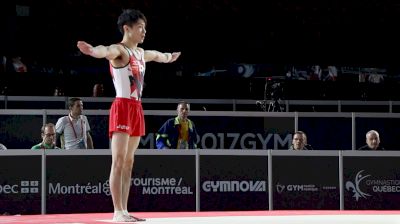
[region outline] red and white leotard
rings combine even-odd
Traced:
[[[114,100],[110,109],[109,122],[109,137],[111,138],[114,132],[121,132],[129,134],[129,136],[144,136],[145,132],[145,125],[143,109],[141,103],[141,97],[143,88],[145,69],[144,52],[137,50],[135,52],[124,46],[124,48],[129,52],[129,63],[123,67],[113,67],[110,62],[110,71],[113,81],[116,93],[116,99]]]
[[[115,67],[110,64],[110,73],[112,77],[116,93],[116,98],[122,98],[135,99],[140,101],[142,94],[144,79],[145,71],[145,67],[144,54],[142,51],[136,50],[136,56],[133,51],[125,46],[123,47],[128,51],[129,55],[129,62],[126,66],[122,67]]]

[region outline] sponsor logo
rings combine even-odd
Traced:
[[[318,191],[319,189],[316,185],[312,184],[293,184],[285,185],[278,183],[277,182],[276,189],[279,194],[280,194],[285,191],[292,192],[311,192]]]
[[[367,196],[371,196],[371,195],[364,192],[360,189],[360,183],[366,178],[372,176],[370,175],[362,175],[362,172],[365,170],[360,170],[356,175],[354,182],[348,181],[346,182],[345,186],[346,190],[351,191],[353,192],[353,196],[357,202],[361,197],[363,198],[367,198]]]
[[[132,178],[132,185],[138,187],[142,187],[142,194],[145,195],[172,195],[170,194],[177,195],[192,195],[193,191],[191,187],[189,186],[184,186],[182,177],[178,178]]]
[[[284,185],[282,185],[278,183],[276,186],[276,189],[279,194],[283,192],[284,191],[286,186]]]
[[[49,186],[48,193],[51,194],[58,194],[65,195],[78,194],[76,195],[85,194],[104,194],[108,196],[110,196],[110,189],[109,182],[108,180],[103,183],[102,182],[98,182],[97,184],[88,183],[85,185],[76,184],[74,185],[64,185],[58,182],[59,183],[49,183],[48,188]]]
[[[20,193],[25,194],[34,194],[39,193],[39,181],[35,181],[23,180],[18,184],[14,184],[12,185],[8,184],[4,185],[0,185],[0,194],[16,194]]]
[[[202,185],[202,187],[203,191],[208,192],[265,192],[266,190],[266,181],[205,181]]]
[[[21,193],[39,193],[39,181],[21,181]]]
[[[400,180],[396,179],[373,179],[371,175],[363,175],[364,170],[360,170],[357,174],[354,180],[354,182],[350,181],[347,181],[345,186],[347,190],[352,192],[354,197],[356,201],[358,201],[362,198],[366,199],[371,196],[371,195],[365,192],[365,190],[362,190],[360,186],[365,186],[371,191],[375,193],[400,193]]]
[[[130,127],[126,125],[117,125],[117,129],[128,130],[130,129]]]
[[[271,148],[280,149],[288,149],[291,143],[292,138],[292,134],[281,135],[277,134],[247,133],[205,133],[200,136],[199,141],[195,143],[202,149],[237,149],[239,148],[244,150],[251,149],[267,149]],[[140,140],[141,147],[148,148],[155,148],[155,133],[149,133]]]

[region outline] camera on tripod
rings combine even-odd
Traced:
[[[283,87],[281,83],[276,81],[274,81],[270,87],[269,89],[267,85],[268,96],[269,95],[271,100],[279,100],[283,99]]]
[[[255,103],[258,105],[262,108],[263,111],[272,112],[283,112],[284,110],[282,105],[281,104],[281,100],[283,100],[284,96],[284,92],[283,85],[281,79],[283,78],[279,77],[267,77],[264,89],[264,99],[262,102],[258,101]]]

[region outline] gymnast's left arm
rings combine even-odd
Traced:
[[[144,53],[144,58],[146,62],[155,61],[155,62],[164,63],[171,63],[177,60],[181,54],[181,52],[165,53],[160,52],[155,50],[145,50]]]

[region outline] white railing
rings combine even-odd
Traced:
[[[377,112],[394,113],[400,111],[396,106],[400,106],[400,101],[361,101],[323,100],[281,100],[279,102],[282,107],[284,112],[292,112],[296,111],[309,112]],[[214,111],[268,111],[268,105],[275,101],[269,100],[235,99],[184,99],[192,104],[195,110]],[[69,97],[47,96],[0,96],[0,109],[67,109]],[[177,102],[182,99],[164,98],[143,98],[142,100],[145,110],[147,106],[157,110],[170,109],[174,108]],[[110,97],[81,97],[85,105],[90,105],[90,109],[94,109],[97,105],[100,109],[108,109],[114,98]],[[26,103],[37,104],[35,105],[30,105],[26,108],[23,107]],[[261,106],[266,104],[266,109]]]
[[[351,148],[336,148],[339,150],[347,150],[349,149],[354,150],[357,148],[356,144],[357,140],[356,125],[362,125],[356,122],[356,118],[374,118],[386,120],[391,119],[389,124],[393,123],[393,127],[388,127],[393,138],[399,131],[400,127],[396,126],[397,119],[400,119],[400,113],[366,113],[344,112],[273,112],[251,111],[191,111],[190,116],[195,117],[226,117],[235,118],[235,117],[247,119],[248,118],[260,118],[264,119],[271,118],[288,118],[290,122],[288,127],[285,127],[289,133],[294,133],[291,131],[304,130],[303,127],[299,126],[299,119],[304,118],[337,118],[339,119],[346,118],[346,128],[351,127]],[[2,115],[37,115],[42,116],[42,124],[47,123],[48,117],[53,115],[62,116],[68,114],[68,110],[62,109],[45,109],[41,110],[35,109],[0,109],[0,120]],[[146,116],[176,116],[176,110],[145,110],[144,112]],[[109,114],[108,110],[85,110],[85,115],[90,116],[94,116],[98,115],[105,116]],[[212,126],[215,124],[207,124],[203,123],[196,126],[201,127]],[[251,133],[253,130],[246,130],[246,127],[238,127],[238,129],[242,129]],[[309,136],[309,141],[315,141],[317,137]],[[327,130],[326,135],[332,135],[331,130]],[[387,139],[391,136],[380,136]],[[331,138],[335,138],[337,136],[331,136]],[[5,129],[8,127],[0,127],[1,128]],[[365,132],[361,134],[364,136]],[[350,137],[346,140],[349,141]],[[286,136],[287,141],[288,136]]]

